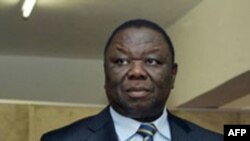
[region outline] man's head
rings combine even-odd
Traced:
[[[113,33],[110,37],[106,45],[104,57],[105,81],[105,86],[106,92],[110,105],[119,113],[132,118],[143,121],[150,121],[160,116],[164,108],[165,103],[174,84],[175,76],[177,72],[177,66],[174,62],[174,50],[170,39],[162,28],[160,28],[157,24],[144,20],[132,20],[120,25]]]

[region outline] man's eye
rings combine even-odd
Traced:
[[[161,64],[160,61],[159,61],[155,59],[149,58],[150,59],[146,59],[145,62],[146,64],[151,65],[160,65]]]
[[[116,59],[115,62],[116,64],[121,65],[126,65],[130,62],[126,59],[118,58],[120,59]]]

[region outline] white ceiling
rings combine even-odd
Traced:
[[[66,57],[75,58],[101,58],[104,45],[109,35],[116,26],[129,19],[138,18],[145,18],[155,21],[162,26],[166,28],[172,24],[200,2],[201,0],[130,0],[39,0],[30,18],[27,20],[22,19],[20,10],[23,0],[0,0],[0,37],[1,41],[0,46],[0,55],[17,55],[40,56]]]

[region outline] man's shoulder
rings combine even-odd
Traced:
[[[197,140],[208,141],[223,141],[223,136],[220,134],[210,130],[202,127],[192,122],[170,114],[170,117],[173,122],[178,126],[180,127],[193,138]]]
[[[87,136],[89,131],[88,127],[91,126],[88,124],[91,124],[92,120],[94,120],[96,116],[92,116],[90,117],[84,118],[67,125],[57,129],[50,131],[46,133],[42,136],[41,141],[56,141],[60,140],[61,141],[69,141],[73,139],[71,138],[77,137],[82,134],[83,135]]]
[[[60,128],[50,131],[46,133],[42,136],[41,141],[65,141],[80,140],[79,138],[81,138],[81,140],[85,140],[87,138],[93,133],[93,131],[97,130],[108,124],[110,124],[111,119],[108,112],[107,108],[100,113],[96,115],[90,116],[79,120]]]
[[[208,129],[202,127],[192,122],[185,120],[185,121],[189,126],[191,129],[193,133],[196,137],[203,137],[208,138],[212,139],[210,138],[218,139],[222,139],[223,137],[222,135],[218,133]]]

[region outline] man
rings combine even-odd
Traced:
[[[109,102],[109,106],[105,108],[102,112],[97,115],[83,119],[60,129],[47,133],[42,137],[41,141],[154,141],[223,141],[222,135],[209,131],[189,122],[176,117],[167,111],[165,104],[171,90],[174,86],[175,77],[177,73],[177,65],[174,59],[174,50],[170,39],[163,29],[156,24],[150,21],[138,19],[126,22],[118,27],[112,34],[107,42],[104,55],[105,87],[106,92]]]

